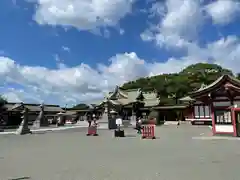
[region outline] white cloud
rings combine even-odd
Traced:
[[[229,23],[233,21],[238,15],[239,17],[240,9],[240,3],[234,0],[217,0],[206,6],[206,10],[212,18],[213,22],[216,24],[224,25]]]
[[[165,73],[177,72],[189,65],[200,62],[208,62],[208,59],[212,59],[212,62],[216,63],[231,69],[235,72],[239,72],[240,63],[238,57],[240,57],[240,39],[234,36],[229,36],[209,44],[204,48],[194,47],[190,50],[188,56],[179,58],[179,59],[173,57],[164,62],[158,62],[148,63],[148,61],[140,58],[134,52],[115,55],[109,59],[110,65],[99,64],[97,68],[95,69],[85,64],[81,64],[75,67],[66,67],[62,69],[50,69],[45,67],[31,66],[21,66],[11,59],[6,57],[0,57],[0,82],[14,83],[22,86],[22,88],[14,89],[5,89],[4,94],[10,100],[32,102],[43,102],[63,104],[75,104],[83,101],[86,102],[91,102],[97,99],[101,99],[105,92],[111,91],[116,85],[120,85],[128,81],[136,79],[140,77],[149,76]]]
[[[0,71],[1,82],[14,83],[23,87],[18,89],[10,88],[5,89],[4,94],[9,100],[14,101],[47,102],[63,104],[68,103],[77,103],[83,101],[90,101],[102,98],[105,92],[112,90],[116,85],[120,85],[126,82],[140,77],[159,74],[162,73],[168,73],[178,71],[185,65],[190,65],[196,61],[188,60],[183,64],[176,59],[172,59],[165,63],[148,63],[144,60],[139,58],[134,52],[130,53],[118,54],[109,59],[110,65],[99,64],[97,69],[93,69],[88,65],[84,64],[74,67],[67,67],[63,69],[49,69],[44,67],[30,66],[22,66],[18,64],[13,60],[6,57],[0,57],[1,66]],[[174,64],[175,68],[171,68]]]
[[[200,38],[198,32],[205,28],[204,24],[207,19],[206,12],[210,13],[215,23],[220,23],[225,25],[233,21],[239,8],[239,3],[236,1],[225,0],[221,1],[215,1],[210,4],[204,4],[202,0],[167,0],[162,3],[153,3],[149,16],[150,18],[154,17],[159,19],[158,23],[153,24],[144,31],[140,36],[143,41],[147,41],[154,42],[159,48],[166,47],[170,52],[173,50],[177,50],[185,53],[185,55],[178,60],[176,64],[170,62],[176,58],[170,58],[166,63],[166,65],[172,64],[173,69],[177,71],[178,67],[183,67],[190,62],[214,62],[231,69],[235,72],[239,72],[237,65],[240,63],[238,58],[240,57],[240,39],[236,36],[227,36],[212,42],[208,42],[204,45],[199,43]],[[211,1],[204,1],[209,3]],[[159,69],[160,67],[155,66]]]
[[[66,27],[74,27],[80,30],[90,30],[95,29],[101,27],[112,27],[118,24],[119,21],[132,11],[132,6],[135,0],[75,0],[36,0],[37,4],[38,4],[34,18],[39,24],[60,25]]]
[[[66,46],[62,46],[63,51],[70,52],[70,48]]]
[[[239,37],[235,36],[227,36],[229,37],[222,38],[215,42],[209,44],[208,47],[208,52],[211,56],[212,58],[216,60],[217,63],[227,68],[229,68],[233,70],[235,72],[240,72],[239,70],[240,64],[239,58],[240,56],[240,41]]]
[[[124,29],[120,29],[119,31],[120,35],[123,35],[125,33]]]
[[[102,98],[104,93],[113,89],[116,85],[145,76],[150,76],[165,73],[177,72],[189,65],[200,62],[211,62],[216,63],[231,69],[235,72],[239,72],[240,60],[240,38],[236,36],[227,36],[200,46],[198,42],[199,38],[198,34],[203,26],[206,19],[205,12],[211,15],[214,22],[218,24],[224,24],[229,23],[234,19],[236,10],[233,8],[228,8],[232,5],[226,4],[226,10],[217,11],[223,2],[215,2],[211,4],[201,4],[203,0],[166,0],[165,3],[154,3],[150,11],[149,17],[158,18],[158,23],[152,25],[141,34],[141,38],[145,41],[152,41],[159,47],[166,47],[170,50],[184,50],[186,55],[179,58],[172,57],[160,63],[158,61],[151,63],[146,59],[142,59],[134,52],[113,55],[109,60],[109,65],[100,64],[95,68],[83,63],[74,67],[67,67],[62,59],[57,55],[55,57],[58,67],[55,69],[37,66],[24,66],[17,63],[8,57],[0,56],[0,84],[2,93],[12,101],[40,102],[62,104],[75,104],[81,102],[89,102]],[[129,0],[94,0],[90,1],[84,0],[38,0],[38,5],[35,16],[36,21],[41,24],[46,24],[76,27],[81,30],[90,30],[95,33],[103,31],[95,28],[114,26],[118,27],[117,22],[131,12],[133,1]],[[13,83],[21,88],[7,88]],[[223,17],[226,21],[220,21]],[[67,50],[63,46],[62,50]]]
[[[197,39],[198,32],[203,23],[204,18],[202,9],[200,7],[200,0],[166,0],[166,3],[154,3],[150,11],[150,17],[155,17],[159,18],[159,23],[153,26],[152,26],[141,34],[141,38],[145,41],[155,41],[158,46],[163,47],[163,46],[171,48],[175,47],[176,48],[185,48],[189,46],[189,42],[194,41]]]
[[[159,19],[159,23],[152,25],[143,32],[140,36],[143,41],[152,41],[156,43],[159,47],[174,48],[178,49],[186,49],[188,50],[197,45],[199,38],[199,33],[202,29],[207,18],[206,13],[211,16],[214,23],[217,24],[225,25],[233,21],[239,15],[240,11],[240,3],[236,1],[230,0],[218,0],[204,5],[202,0],[166,0],[165,3],[153,3],[150,12],[149,17],[155,17]]]

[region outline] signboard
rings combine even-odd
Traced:
[[[122,125],[122,119],[121,118],[117,118],[116,121],[117,126],[118,125]]]

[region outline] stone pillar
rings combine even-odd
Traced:
[[[35,128],[39,128],[43,126],[48,126],[49,123],[48,122],[47,118],[45,118],[44,105],[42,105],[44,104],[40,105],[40,112],[38,116],[34,122],[33,127]]]
[[[0,115],[0,132],[3,132],[4,130],[3,126],[4,120],[4,116],[2,115]]]
[[[56,126],[64,126],[65,125],[64,122],[64,118],[63,114],[59,114],[57,118],[57,121]]]
[[[31,131],[28,126],[28,109],[24,107],[22,119],[23,119],[19,127],[16,131],[16,134],[20,135],[29,134],[31,133]]]
[[[133,102],[132,109],[132,113],[131,120],[130,124],[135,126],[136,124],[136,114],[134,110],[134,106],[135,106]]]
[[[108,123],[109,115],[109,105],[107,101],[104,105],[104,111],[101,118],[100,122],[104,122]]]

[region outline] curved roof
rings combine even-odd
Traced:
[[[17,103],[8,103],[4,105],[8,111],[19,111],[24,107],[28,109],[30,110],[28,111],[32,111],[37,112],[41,111],[40,105],[42,104],[33,104]],[[64,111],[60,106],[56,105],[44,105],[44,111],[47,112],[62,112]]]
[[[221,87],[223,83],[229,82],[235,86],[240,88],[240,81],[234,77],[233,77],[229,75],[224,75],[220,77],[217,80],[210,84],[206,86],[201,86],[201,88],[196,91],[194,91],[190,93],[189,92],[190,97],[193,97],[208,93],[209,93],[215,89],[217,89]]]

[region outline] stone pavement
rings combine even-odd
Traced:
[[[0,179],[4,180],[25,178],[31,180],[202,180],[206,179],[217,180],[239,180],[240,144],[236,141],[204,141],[192,139],[202,134],[207,135],[210,131],[208,127],[179,126],[178,128],[174,126],[162,126],[156,128],[157,140],[142,140],[136,132],[129,128],[125,130],[127,138],[113,138],[113,131],[105,130],[99,130],[99,137],[87,137],[84,128],[74,129],[67,131],[57,131],[53,133],[37,134],[21,136],[7,135],[0,136]]]
[[[196,137],[192,137],[192,139],[203,140],[224,140],[239,141],[240,139],[240,138],[236,137],[234,137],[228,136],[230,137],[222,136],[198,136]]]
[[[88,124],[87,124],[83,122],[84,123],[80,123],[73,125],[68,125],[57,127],[53,126],[38,128],[40,129],[30,128],[33,133],[36,132],[42,132],[55,131],[59,131],[73,129],[84,128],[88,127]],[[16,131],[12,130],[5,130],[7,131],[0,132],[0,135],[12,134],[16,134]],[[99,129],[107,129],[108,127],[108,126],[105,122],[104,124],[100,124],[98,128]]]

